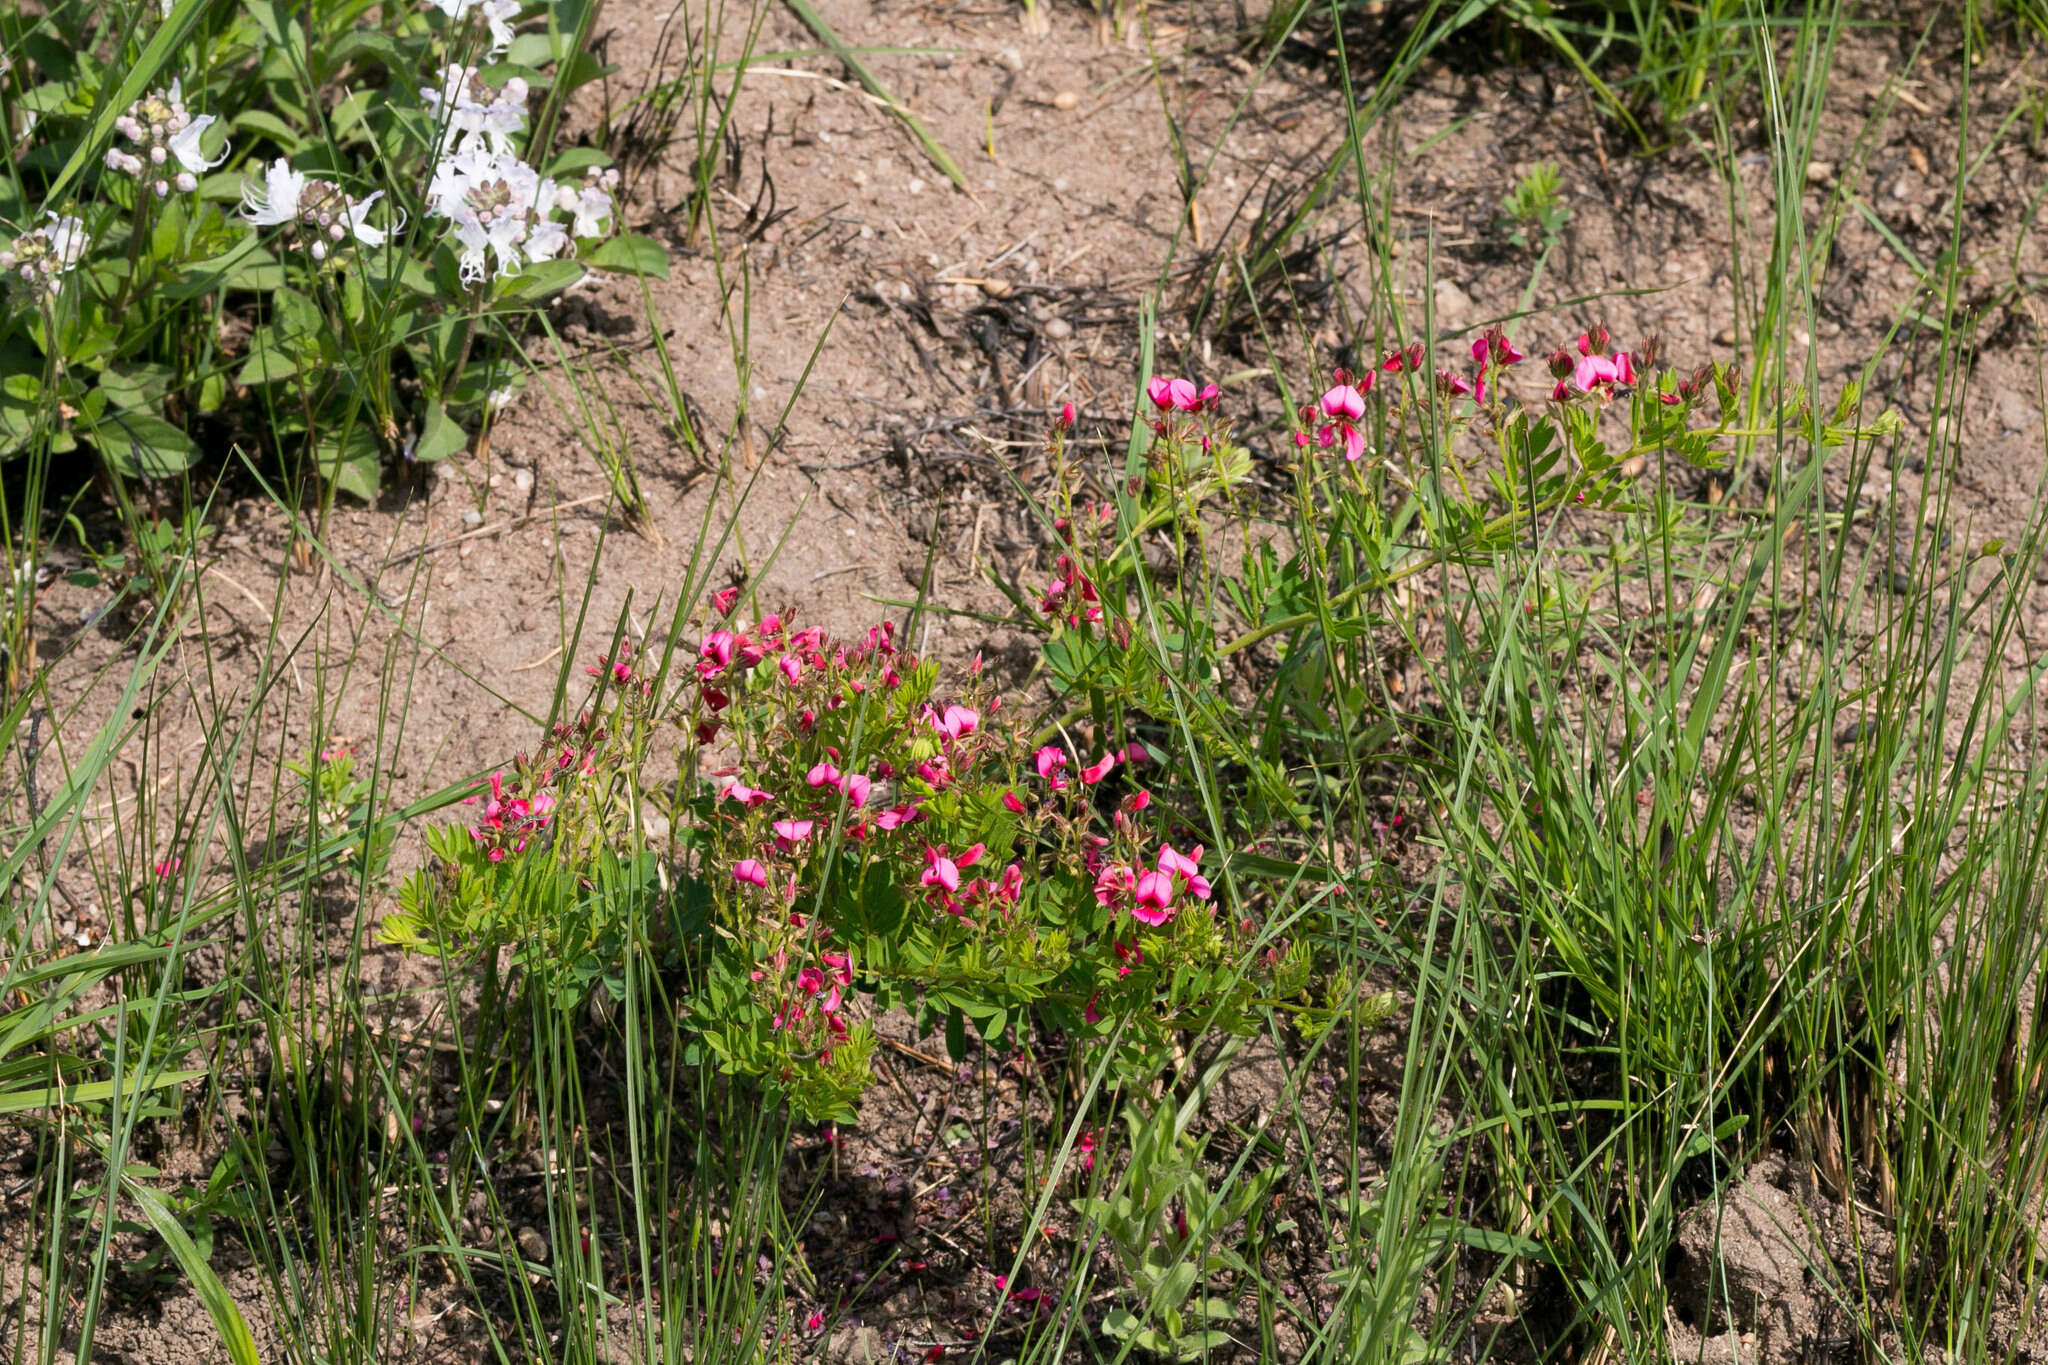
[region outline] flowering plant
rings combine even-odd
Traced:
[[[774,614],[742,622],[732,592],[716,595],[690,664],[673,683],[625,645],[597,666],[598,694],[586,717],[554,734],[547,758],[521,759],[476,797],[475,823],[430,837],[440,871],[415,875],[386,931],[397,940],[446,952],[509,944],[550,998],[573,998],[613,972],[630,935],[590,902],[590,885],[631,880],[643,890],[660,884],[661,951],[695,983],[680,1003],[701,1060],[754,1079],[813,1118],[847,1115],[868,1083],[869,1017],[903,1006],[963,1053],[969,1028],[994,1041],[1035,1015],[1048,1025],[1141,1048],[1194,1025],[1246,1029],[1264,1004],[1302,994],[1310,969],[1302,946],[1264,945],[1253,901],[1153,791],[1166,757],[1142,742],[1036,743],[973,666],[955,691],[942,691],[939,670],[900,647],[888,623],[844,644]],[[623,801],[651,735],[679,733],[681,778],[650,792],[651,815]]]
[[[439,460],[461,449],[512,371],[491,340],[592,268],[663,274],[666,254],[652,240],[618,234],[614,176],[592,149],[553,150],[534,141],[531,105],[550,110],[599,71],[579,53],[594,7],[568,0],[535,15],[546,31],[519,32],[517,0],[425,0],[402,6],[313,5],[287,23],[269,5],[143,8],[53,3],[10,25],[0,95],[16,175],[0,186],[0,278],[11,305],[0,312],[0,455],[88,446],[121,477],[174,476],[203,458],[206,432],[258,427],[316,477],[321,493],[375,494],[387,460]],[[244,403],[264,409],[260,424],[237,414]],[[419,70],[439,72],[431,86],[417,87]],[[97,112],[119,90],[108,119]]]

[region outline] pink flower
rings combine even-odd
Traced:
[[[938,848],[926,847],[926,865],[919,882],[926,887],[938,886],[949,894],[958,892],[960,882],[960,870],[955,860],[948,857]]]
[[[160,879],[168,879],[177,875],[182,867],[182,858],[178,856],[173,856],[167,859],[154,863],[153,868],[154,874]]]
[[[1112,910],[1123,908],[1128,902],[1135,888],[1136,878],[1132,869],[1122,865],[1105,866],[1097,877],[1094,887],[1095,897],[1103,907]]]
[[[1141,789],[1124,799],[1123,808],[1130,813],[1136,813],[1141,812],[1149,806],[1151,799],[1149,791]]]
[[[1076,415],[1074,406],[1070,401],[1064,403],[1062,407],[1059,420],[1062,428],[1071,429],[1075,423]]]
[[[1359,389],[1348,384],[1339,384],[1326,391],[1318,402],[1323,415],[1334,418],[1347,417],[1355,420],[1363,417],[1365,413],[1365,401]],[[1369,388],[1370,376],[1366,376]]]
[[[1187,410],[1198,403],[1197,392],[1191,382],[1185,379],[1162,376],[1155,376],[1148,382],[1147,393],[1154,406],[1162,412],[1177,409]]]
[[[1172,900],[1174,885],[1172,875],[1154,870],[1146,872],[1139,876],[1136,884],[1134,902],[1130,908],[1133,917],[1150,925],[1162,925],[1172,918],[1174,911]]]
[[[1026,807],[1020,798],[1012,791],[1006,791],[1002,798],[1002,803],[1011,813],[1021,815],[1026,813]]]
[[[814,995],[824,988],[826,979],[823,972],[816,967],[806,966],[799,971],[796,981],[797,988],[808,994]]]
[[[1096,763],[1082,770],[1080,776],[1083,782],[1093,784],[1102,780],[1115,768],[1117,760],[1114,753],[1105,753]]]
[[[1437,382],[1439,390],[1451,396],[1470,396],[1475,392],[1472,382],[1452,372],[1439,370],[1437,374]]]
[[[1137,741],[1133,740],[1126,745],[1123,755],[1124,762],[1131,764],[1152,761],[1152,756],[1146,746]]]
[[[1081,1166],[1083,1171],[1091,1171],[1095,1162],[1095,1153],[1097,1142],[1095,1131],[1092,1127],[1083,1131],[1077,1141],[1077,1148],[1082,1155]],[[1092,1013],[1095,1007],[1092,998],[1087,1009]],[[1101,1017],[1097,1014],[1089,1022],[1095,1022]]]
[[[752,808],[772,800],[772,793],[763,790],[751,788],[740,781],[736,780],[723,787],[718,795],[720,800],[730,799],[741,802],[746,808]]]
[[[1179,854],[1169,845],[1162,845],[1157,861],[1157,871],[1173,878],[1177,885],[1183,886],[1200,899],[1209,900],[1212,889],[1211,883],[1200,874],[1199,863],[1203,850],[1199,844],[1186,855]]]
[[[787,681],[793,684],[799,682],[801,675],[801,664],[795,655],[785,654],[778,660],[778,668]]]
[[[957,740],[975,732],[978,727],[980,717],[976,711],[960,705],[948,705],[941,716],[927,708],[926,719],[930,726],[952,740]]]
[[[824,1316],[820,1310],[810,1315],[806,1324],[808,1331],[817,1332],[822,1329],[824,1322]]]
[[[729,616],[737,602],[741,589],[737,586],[730,586],[711,594],[710,601],[715,611],[722,616]]]
[[[1490,364],[1504,366],[1520,362],[1526,357],[1515,348],[1501,327],[1495,326],[1488,329],[1472,343],[1471,353],[1476,364],[1484,369]]]
[[[808,838],[814,830],[814,823],[809,820],[785,820],[775,822],[771,827],[779,843],[786,849]]]
[[[821,953],[821,960],[829,967],[833,969],[833,973],[840,985],[851,986],[850,958],[847,954]]]
[[[1047,745],[1038,750],[1035,756],[1035,764],[1038,775],[1049,783],[1054,790],[1062,789],[1067,785],[1065,779],[1057,771],[1067,763],[1067,754],[1056,746]]]
[[[733,867],[733,876],[736,883],[750,884],[760,888],[766,888],[768,878],[766,867],[759,861],[751,858],[738,861]]]
[[[1398,373],[1420,369],[1423,357],[1423,347],[1420,342],[1412,344],[1389,353],[1380,366],[1381,372]]]
[[[700,660],[699,671],[705,676],[710,676],[723,669],[731,663],[736,636],[730,631],[721,629],[710,632],[700,645]]]
[[[1341,436],[1347,460],[1356,461],[1365,453],[1367,446],[1365,435],[1356,422],[1365,415],[1365,403],[1361,389],[1346,383],[1340,383],[1326,392],[1318,402],[1316,411],[1330,420],[1321,425],[1316,434],[1317,445],[1325,449],[1333,447]]]
[[[839,790],[854,808],[864,808],[871,794],[872,782],[865,774],[846,774],[840,781]]]
[[[836,784],[840,780],[841,773],[827,761],[821,761],[809,770],[806,779],[807,784],[814,789]]]
[[[1023,873],[1020,865],[1013,862],[1005,867],[997,893],[1000,898],[1011,904],[1015,904],[1021,894],[1023,883]]]
[[[1102,1016],[1097,1007],[1098,993],[1090,997],[1084,1007],[1084,1021],[1091,1025],[1101,1022]],[[1092,1136],[1087,1146],[1092,1149]],[[1088,1162],[1092,1166],[1092,1156]]]
[[[882,811],[876,818],[876,825],[886,832],[915,821],[921,817],[921,813],[914,804],[907,803]]]

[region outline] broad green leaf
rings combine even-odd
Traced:
[[[124,476],[132,478],[164,478],[183,472],[199,459],[200,449],[178,428],[149,412],[109,411],[91,427],[90,434],[109,464]]]
[[[421,435],[413,454],[415,460],[423,462],[435,462],[461,452],[467,445],[467,435],[461,425],[450,418],[444,405],[438,402],[431,405],[428,409]]]
[[[669,278],[668,253],[655,239],[637,234],[622,234],[606,241],[590,252],[586,258],[593,267],[609,271],[638,274],[664,279]]]

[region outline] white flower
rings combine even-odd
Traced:
[[[384,196],[382,190],[356,200],[331,181],[307,177],[291,168],[287,160],[280,158],[266,171],[263,187],[250,180],[243,185],[243,215],[255,226],[284,226],[288,233],[306,229],[308,252],[316,262],[326,259],[331,244],[340,244],[352,237],[361,245],[373,248],[382,246],[394,231],[403,230],[403,214],[391,228],[375,228],[366,221],[368,209]]]
[[[492,273],[490,257],[495,257],[495,274],[516,274],[522,263],[521,249],[535,220],[540,179],[530,166],[510,155],[488,155],[480,149],[453,154],[438,166],[428,192],[433,214],[450,220],[459,251],[460,278],[467,285],[485,280]]]
[[[192,119],[184,128],[173,135],[167,143],[168,150],[188,172],[195,174],[213,169],[227,159],[228,151],[224,145],[221,155],[211,160],[205,158],[200,145],[203,132],[216,121],[216,115],[206,114]]]
[[[514,37],[512,23],[521,6],[521,0],[427,0],[452,21],[460,21],[472,11],[480,9],[490,32],[492,44],[492,55],[497,55],[509,47]]]
[[[22,234],[6,250],[0,250],[0,270],[16,273],[25,284],[54,295],[60,287],[59,276],[72,270],[83,257],[91,242],[80,219],[73,216],[61,216],[51,211],[46,213],[46,224]]]
[[[577,196],[573,210],[574,218],[574,235],[578,237],[592,237],[604,235],[606,224],[612,219],[614,210],[612,197],[607,191],[595,185],[586,185]]]
[[[286,159],[279,157],[265,173],[265,184],[260,190],[253,181],[245,182],[242,194],[244,215],[255,226],[276,226],[296,220],[307,181],[304,175],[293,170]]]
[[[218,120],[213,114],[193,116],[184,107],[181,80],[175,78],[167,91],[156,91],[135,102],[113,125],[117,133],[136,145],[136,153],[111,148],[104,159],[108,168],[146,181],[159,197],[167,196],[173,188],[186,192],[197,188],[197,174],[213,169],[225,160],[229,150],[224,146],[220,156],[208,161],[201,146],[204,132]],[[174,158],[183,172],[165,173]]]
[[[521,77],[512,77],[497,91],[480,81],[474,68],[451,63],[444,71],[441,89],[422,88],[422,99],[443,130],[437,158],[444,158],[456,151],[473,151],[481,147],[496,155],[510,155],[515,151],[511,138],[525,129],[529,84]]]
[[[360,200],[350,202],[342,209],[336,227],[352,235],[364,246],[375,248],[383,246],[392,232],[403,231],[404,217],[401,212],[397,221],[390,228],[373,228],[364,221],[369,207],[383,196],[383,191],[376,191]],[[337,241],[341,234],[336,232]]]

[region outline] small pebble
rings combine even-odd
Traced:
[[[549,1258],[549,1247],[545,1238],[532,1226],[524,1226],[519,1229],[516,1235],[517,1245],[522,1256],[532,1262],[546,1264]]]
[[[1044,325],[1044,334],[1048,339],[1057,341],[1066,339],[1072,335],[1073,328],[1069,322],[1062,318],[1053,318]]]
[[[472,508],[464,511],[462,518],[463,522],[466,526],[473,527],[480,525],[483,519],[481,511],[477,509]]]
[[[1077,92],[1070,90],[1061,90],[1053,96],[1052,103],[1055,108],[1062,111],[1068,111],[1074,109],[1080,103],[1080,98]]]
[[[926,187],[926,182],[920,178],[914,177],[908,182],[907,189],[910,194],[915,195],[923,193]]]
[[[998,63],[1006,69],[1012,72],[1021,72],[1024,67],[1024,61],[1017,49],[1004,49],[997,58]]]
[[[532,471],[525,469],[519,469],[514,476],[514,487],[521,492],[531,491],[535,481]]]

